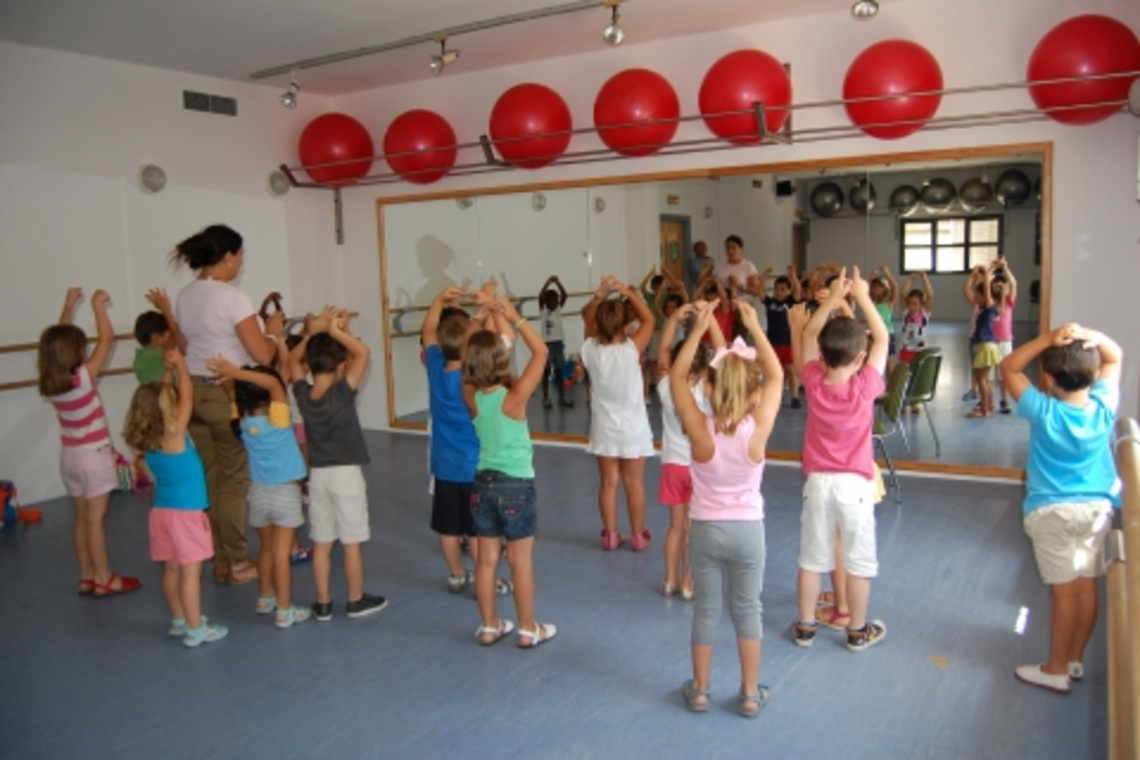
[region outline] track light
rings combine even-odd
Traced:
[[[619,24],[619,8],[616,2],[612,7],[611,23],[603,29],[603,38],[607,44],[614,46],[619,45],[623,42],[625,35],[624,31]]]
[[[852,15],[858,19],[867,19],[876,15],[879,10],[879,3],[875,0],[857,0],[852,6],[851,11]]]
[[[438,39],[440,46],[440,54],[431,56],[429,67],[434,76],[439,76],[445,67],[457,61],[461,51],[455,50],[446,50],[446,43],[447,37],[443,36]]]
[[[297,95],[300,89],[299,83],[297,80],[297,69],[293,69],[291,76],[291,82],[287,91],[280,96],[280,101],[283,106],[290,109],[295,109],[297,106]]]

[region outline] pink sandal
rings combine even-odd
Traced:
[[[613,551],[625,543],[625,538],[617,531],[607,531],[603,529],[601,532],[602,546],[605,551]]]
[[[850,613],[840,613],[836,607],[831,607],[829,616],[825,617],[817,615],[817,623],[833,630],[846,630],[851,621]]]
[[[112,572],[106,584],[92,583],[92,595],[97,598],[135,591],[143,586],[139,578],[128,576],[118,576]],[[117,578],[119,582],[117,589],[114,585]]]

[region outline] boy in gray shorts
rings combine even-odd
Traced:
[[[384,597],[365,594],[363,587],[363,564],[360,544],[370,538],[367,494],[361,466],[370,462],[355,404],[356,393],[370,360],[370,349],[347,330],[345,313],[327,309],[310,324],[303,339],[290,354],[290,376],[305,378],[303,356],[313,377],[312,385],[303,379],[293,383],[294,395],[305,425],[310,461],[310,535],[314,542],[313,568],[317,599],[312,606],[313,616],[319,621],[329,621],[332,615],[330,584],[332,546],[337,539],[342,543],[347,587],[347,617],[362,617],[382,610],[388,604]]]

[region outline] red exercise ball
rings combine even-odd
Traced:
[[[645,156],[656,152],[671,140],[677,129],[680,112],[679,100],[671,84],[660,74],[647,69],[634,68],[623,71],[610,78],[599,91],[594,103],[594,123],[603,142],[610,148],[627,156]]]
[[[456,137],[454,131],[448,121],[436,113],[428,110],[417,109],[405,112],[392,121],[385,134],[383,148],[388,165],[405,180],[418,184],[427,184],[437,181],[447,174],[455,164],[457,156]]]
[[[374,153],[372,140],[364,126],[350,116],[338,113],[329,113],[318,117],[309,123],[302,132],[299,143],[299,151],[301,164],[314,182],[338,186],[349,185],[370,172]],[[321,167],[315,165],[349,160],[355,158],[367,159],[337,166]]]
[[[523,83],[505,91],[494,104],[490,117],[490,137],[499,154],[508,162],[518,167],[534,169],[550,164],[564,153],[570,141],[572,124],[569,108],[560,95],[548,87],[533,83]]]
[[[918,131],[935,113],[940,105],[941,95],[914,96],[910,93],[943,90],[942,72],[936,58],[924,47],[908,40],[890,39],[872,45],[859,54],[850,65],[844,81],[843,96],[845,100],[891,95],[898,97],[845,104],[849,118],[867,134],[877,138],[890,139],[900,138]],[[887,126],[901,121],[914,122]]]
[[[698,98],[699,109],[709,130],[719,137],[737,144],[752,144],[760,141],[759,130],[753,110],[756,101],[765,105],[765,124],[768,132],[774,133],[782,129],[789,112],[785,107],[792,102],[792,87],[790,77],[781,63],[772,56],[759,50],[744,49],[727,54],[713,64],[702,81]],[[744,113],[721,116],[715,114],[744,110]]]
[[[1030,82],[1140,70],[1140,42],[1129,28],[1117,20],[1102,15],[1083,15],[1068,19],[1050,30],[1035,47],[1028,64],[1027,78]],[[1119,105],[1053,111],[1049,109],[1068,106],[1127,100],[1134,75],[1117,78],[1049,85],[1030,85],[1029,92],[1037,107],[1058,122],[1077,125],[1094,123],[1107,118],[1120,110]]]

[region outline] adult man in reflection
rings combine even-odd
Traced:
[[[692,293],[706,273],[715,269],[716,263],[708,254],[707,244],[702,240],[694,242],[692,256],[688,259],[686,271],[689,289]]]

